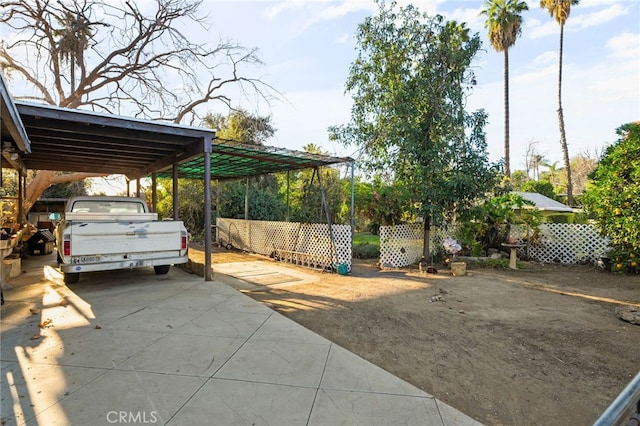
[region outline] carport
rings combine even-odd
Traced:
[[[320,167],[349,162],[353,171],[353,160],[349,158],[333,157],[273,147],[225,142],[216,139],[215,130],[155,121],[18,101],[12,99],[0,73],[2,159],[2,167],[16,169],[18,173],[18,208],[21,218],[24,214],[22,205],[27,170],[45,170],[125,175],[130,180],[151,177],[154,202],[156,194],[156,178],[160,176],[173,178],[174,219],[178,219],[178,178],[204,179],[205,193],[205,280],[212,281],[211,262],[211,179],[220,180],[246,178],[271,173]],[[353,225],[353,204],[350,213]],[[352,205],[353,201],[353,182],[352,178]]]

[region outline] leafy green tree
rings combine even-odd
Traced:
[[[486,250],[490,248],[503,249],[502,243],[508,242],[511,225],[527,225],[531,233],[530,238],[538,232],[542,219],[542,215],[532,202],[514,193],[497,194],[469,209],[465,214],[465,218],[461,228],[461,241],[465,248],[469,247],[476,256],[481,249]]]
[[[617,129],[617,133],[620,137],[618,141],[606,149],[596,169],[590,176],[590,180],[582,199],[585,209],[596,221],[601,234],[609,238],[612,249],[615,265],[619,265],[618,269],[637,267],[640,254],[640,200],[640,122],[625,124]]]
[[[565,24],[569,17],[572,5],[578,5],[580,0],[540,0],[540,7],[547,10],[550,14],[560,26],[559,59],[558,84],[558,109],[557,111],[559,123],[561,144],[564,164],[567,176],[567,196],[569,205],[573,205],[573,189],[571,171],[568,148],[565,129],[564,115],[562,105],[562,75],[564,28]]]
[[[527,173],[523,170],[516,170],[512,173],[510,181],[509,182],[511,186],[511,190],[512,189],[516,191],[521,191],[522,185],[529,180]]]
[[[557,198],[554,190],[554,186],[547,180],[530,180],[522,184],[521,191],[528,192],[533,192],[538,193],[555,200]]]
[[[521,32],[523,20],[521,14],[528,9],[526,2],[519,0],[487,0],[481,14],[486,15],[487,19],[485,23],[485,28],[487,28],[489,40],[493,48],[498,52],[503,52],[504,56],[504,63],[503,67],[504,77],[504,151],[505,175],[510,177],[511,173],[510,166],[510,145],[509,122],[509,50],[515,43]]]
[[[267,175],[249,178],[248,185],[246,179],[233,181],[219,182],[214,190],[220,193],[218,211],[219,217],[236,218],[244,218],[247,187],[249,192],[248,203],[248,218],[252,220],[282,220],[286,214],[286,205],[276,177],[272,175]],[[273,127],[270,116],[258,116],[241,109],[235,109],[229,115],[215,114],[207,114],[204,121],[206,126],[217,129],[217,138],[228,143],[239,143],[257,145],[261,145],[275,134],[276,129]],[[201,204],[202,199],[193,199],[192,203]]]
[[[349,214],[345,207],[351,202],[346,199],[349,193],[343,190],[344,185],[340,178],[338,170],[331,167],[323,167],[316,171],[308,169],[290,173],[290,218],[294,221],[305,222],[326,223],[327,217],[322,200],[322,194],[320,190],[320,182],[324,191],[324,199],[328,209],[331,223],[348,223]],[[305,152],[317,154],[326,154],[319,146],[311,143],[303,147]],[[283,190],[287,189],[283,186]]]
[[[272,124],[272,118],[269,116],[257,116],[249,113],[242,109],[234,109],[230,114],[226,115],[218,113],[208,113],[204,119],[204,125],[217,130],[216,135],[218,139],[247,144],[261,145],[275,134],[276,130]]]
[[[201,180],[187,179],[178,179],[179,194],[178,203],[178,217],[184,222],[185,226],[191,234],[193,239],[197,240],[202,238],[204,234],[204,209],[201,202],[204,198],[204,182]],[[172,179],[163,178],[159,178],[157,183],[158,199],[156,209],[160,218],[169,218],[173,217],[173,184]]]
[[[249,215],[248,219],[253,220],[265,220],[274,221],[283,220],[286,214],[286,205],[280,193],[277,178],[273,175],[266,175],[249,179],[249,190],[248,205]],[[217,183],[221,188],[220,196],[219,215],[221,217],[244,219],[245,215],[245,196],[247,188],[246,180],[238,180],[234,181]]]
[[[360,166],[373,174],[381,172],[389,174],[394,180],[410,189],[425,218],[425,231],[428,232],[431,216],[439,221],[464,210],[496,183],[497,170],[488,163],[483,127],[486,121],[486,114],[482,110],[469,114],[464,110],[466,90],[475,84],[475,78],[470,69],[471,62],[481,46],[479,34],[471,35],[465,26],[454,21],[447,22],[442,16],[429,17],[412,6],[398,8],[396,4],[378,1],[379,13],[364,20],[357,29],[358,56],[351,66],[346,86],[353,99],[350,124],[330,127],[330,137],[347,145],[357,145],[361,151]],[[429,258],[428,238],[425,238],[424,257]]]

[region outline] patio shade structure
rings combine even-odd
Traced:
[[[217,140],[215,130],[95,112],[13,100],[9,94],[3,77],[0,72],[0,92],[2,102],[1,130],[3,157],[2,166],[17,169],[22,176],[29,170],[47,170],[107,174],[121,174],[132,180],[150,176],[171,177],[174,183],[173,192],[177,195],[177,178],[203,179],[205,186],[205,280],[211,280],[211,180],[239,179],[265,174],[320,167],[343,163],[354,163],[351,158],[327,156],[273,147],[237,143]],[[177,196],[174,196],[174,215],[177,215]]]

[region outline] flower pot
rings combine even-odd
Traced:
[[[457,276],[464,276],[466,273],[466,267],[468,265],[464,262],[453,262],[450,264],[452,275]]]

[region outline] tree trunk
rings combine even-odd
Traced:
[[[561,25],[560,36],[559,61],[558,93],[558,111],[557,109],[561,140],[561,145],[563,156],[563,160],[567,175],[567,203],[570,207],[574,205],[570,163],[568,150],[568,146],[566,138],[565,127],[562,105],[561,89],[562,87],[562,73],[563,51],[563,41],[564,25]]]
[[[510,147],[509,102],[509,67],[508,48],[504,50],[504,131],[505,173],[507,177],[511,177],[510,164]]]
[[[423,222],[424,226],[423,231],[424,229],[423,236],[424,234],[423,241],[423,253],[421,261],[423,265],[431,265],[430,247],[429,243],[430,237],[430,219],[431,219],[429,215],[425,214]]]
[[[80,181],[86,178],[95,177],[100,177],[105,176],[104,174],[86,173],[80,173],[58,174],[54,171],[45,170],[43,171],[39,171],[27,186],[25,192],[24,211],[28,212],[35,202],[49,186],[59,183]]]

